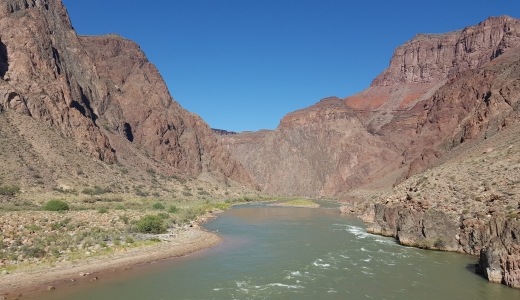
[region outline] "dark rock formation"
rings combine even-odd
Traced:
[[[233,135],[238,133],[236,132],[230,131],[219,129],[211,128],[214,134],[215,133],[217,135]]]

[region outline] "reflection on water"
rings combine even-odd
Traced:
[[[519,299],[520,291],[490,283],[470,271],[470,266],[476,262],[476,257],[452,253],[428,251],[397,245],[394,239],[367,234],[363,223],[351,217],[339,215],[339,210],[273,207],[256,204],[236,207],[206,225],[209,230],[219,230],[226,242],[219,247],[182,258],[162,261],[155,266],[135,269],[141,274],[115,281],[103,282],[103,278],[89,289],[77,290],[75,294],[59,298],[80,300],[93,299],[250,299],[451,299]]]

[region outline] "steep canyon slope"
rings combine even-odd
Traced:
[[[325,99],[313,106],[286,115],[276,130],[219,137],[222,143],[239,159],[255,181],[265,192],[276,194],[341,196],[344,191],[369,184],[371,189],[387,188],[413,174],[422,170],[450,149],[463,142],[484,134],[490,134],[509,124],[516,122],[514,105],[516,101],[517,79],[514,69],[520,42],[520,21],[506,16],[490,18],[474,26],[444,34],[420,34],[396,49],[388,68],[374,80],[369,88],[358,94],[342,99],[335,98]]]
[[[148,60],[137,44],[115,35],[96,37],[78,36],[74,30],[65,8],[60,0],[1,0],[0,8],[0,104],[3,109],[25,114],[46,125],[59,130],[63,135],[72,139],[78,150],[109,164],[118,161],[144,168],[153,160],[164,163],[161,170],[168,174],[182,172],[193,176],[206,175],[221,180],[230,179],[251,186],[251,180],[243,167],[217,141],[210,128],[200,117],[185,110],[172,98],[160,74]],[[132,155],[135,151],[144,153],[148,158],[144,160]]]

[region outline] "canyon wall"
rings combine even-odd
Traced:
[[[251,186],[251,180],[243,168],[217,141],[208,125],[196,115],[188,112],[173,100],[161,76],[135,43],[114,35],[99,37],[78,37],[72,26],[66,10],[60,0],[1,0],[0,8],[0,106],[28,115],[45,124],[58,129],[66,136],[74,139],[79,149],[98,159],[111,163],[117,160],[117,150],[114,145],[139,148],[155,159],[166,162],[176,169],[194,176],[205,173],[220,179],[229,178]],[[129,144],[111,142],[109,132],[128,139]]]
[[[336,98],[334,105],[325,105],[326,99],[313,106],[289,114],[283,118],[276,130],[259,133],[248,133],[227,137],[220,137],[221,141],[244,166],[263,190],[269,193],[314,196],[340,196],[344,191],[377,181],[383,186],[389,187],[426,168],[445,153],[465,141],[500,130],[501,126],[516,122],[516,96],[517,90],[515,62],[520,44],[520,21],[506,16],[489,18],[477,25],[445,34],[431,35],[420,34],[396,49],[388,68],[374,80],[367,90],[340,100]],[[300,183],[295,183],[294,173],[299,175]]]

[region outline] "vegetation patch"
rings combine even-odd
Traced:
[[[69,207],[67,203],[63,201],[59,200],[51,200],[47,202],[44,207],[44,210],[51,211],[64,211],[69,210]]]
[[[143,217],[136,223],[137,229],[138,231],[142,233],[149,233],[156,234],[165,233],[166,231],[166,224],[164,223],[164,219],[159,216],[155,215],[147,215]]]
[[[14,196],[16,194],[20,191],[20,187],[15,185],[7,185],[3,186],[0,186],[0,195]]]
[[[320,207],[320,205],[309,199],[297,199],[286,202],[278,202],[273,204],[269,204],[269,205],[274,206],[295,207],[301,207],[316,208]]]

